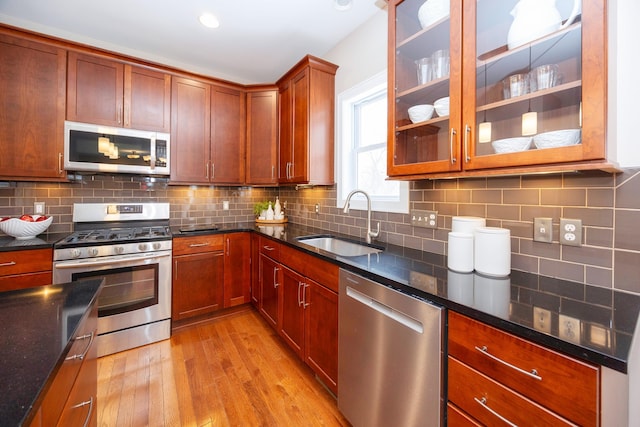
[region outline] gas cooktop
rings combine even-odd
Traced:
[[[171,239],[171,234],[169,226],[150,226],[148,227],[111,228],[77,231],[67,237],[56,244],[56,247],[74,246],[86,244],[107,244],[127,242],[136,242]]]

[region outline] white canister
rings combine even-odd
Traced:
[[[473,235],[476,228],[486,226],[486,222],[485,218],[469,216],[454,216],[452,219],[452,232],[469,233]]]
[[[474,266],[476,271],[485,275],[502,277],[510,275],[511,263],[511,249],[510,230],[496,227],[480,227],[475,230],[474,239]]]
[[[472,233],[450,232],[448,234],[448,248],[447,267],[451,270],[463,273],[471,273],[474,269],[474,237]]]

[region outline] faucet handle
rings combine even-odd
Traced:
[[[380,232],[380,222],[378,222],[377,225],[377,229],[374,233],[374,231],[370,231],[368,232],[369,236],[376,238],[379,236]]]

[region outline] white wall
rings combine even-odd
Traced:
[[[344,91],[382,71],[387,69],[387,10],[380,10],[369,20],[349,35],[335,47],[324,55],[323,58],[339,66],[336,76],[336,95]]]

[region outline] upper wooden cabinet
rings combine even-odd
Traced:
[[[246,184],[271,186],[278,184],[278,163],[277,130],[278,126],[277,119],[278,114],[277,105],[278,90],[274,89],[247,93],[246,156]]]
[[[335,74],[338,66],[312,56],[308,55],[277,82],[279,90],[280,125],[279,134],[279,164],[278,181],[284,184],[307,184],[330,185],[334,184],[334,124]]]
[[[62,165],[65,107],[66,75],[66,51],[58,47],[11,35],[9,31],[1,30],[0,39],[0,180],[63,180],[66,176]]]
[[[126,64],[106,58],[70,51],[68,61],[67,120],[153,131],[170,132],[170,110],[171,76],[160,71]]]
[[[582,13],[564,27],[535,38],[530,37],[515,43],[513,34],[527,32],[516,26],[509,37],[514,18],[510,13],[519,1],[485,2],[450,0],[450,10],[440,14],[422,0],[392,0],[389,9],[389,98],[388,176],[407,179],[431,176],[458,176],[481,174],[585,168],[605,168],[606,95],[607,73],[606,2],[598,0],[578,0]],[[433,105],[438,99],[450,98],[449,112],[434,113],[431,118],[413,123],[407,114],[410,107],[422,104]],[[572,130],[581,137],[578,144],[544,149],[537,145],[550,136],[545,133]],[[558,0],[555,4],[563,22],[572,14],[574,0]],[[537,25],[535,20],[522,5],[520,21],[530,27]],[[505,153],[493,147],[499,139],[506,148]],[[523,149],[516,146],[523,136],[527,138]],[[418,71],[418,62],[427,63]],[[527,126],[531,119],[537,126]]]
[[[171,115],[172,119],[171,132],[171,183],[178,184],[243,184],[245,165],[245,94],[239,89],[212,85],[206,81],[190,79],[182,77],[174,77],[172,81],[171,102]]]

